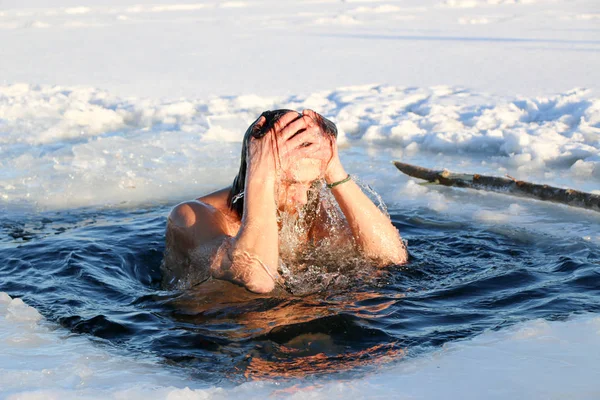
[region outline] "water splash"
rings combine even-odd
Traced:
[[[389,214],[387,208],[381,196],[369,185],[358,177],[353,174],[352,178],[355,182],[377,207],[382,212],[389,218]]]
[[[279,229],[280,273],[285,281],[285,288],[292,294],[302,296],[332,290],[345,290],[360,281],[378,276],[377,268],[370,264],[358,250],[344,216],[331,191],[327,189],[323,181],[317,181],[309,191],[307,205],[298,207],[293,213],[280,212],[278,216]],[[369,188],[371,196],[375,197],[377,206],[385,212],[385,206],[378,194]]]
[[[232,201],[233,205],[234,204],[238,201],[244,197],[245,192],[243,191],[237,194],[238,195],[233,196]]]

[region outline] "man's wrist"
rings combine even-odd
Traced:
[[[347,178],[348,174],[340,164],[338,167],[334,168],[326,174],[325,179],[327,184],[331,184],[345,179]]]
[[[246,177],[246,187],[253,185],[263,187],[267,186],[268,187],[274,187],[276,180],[276,176],[274,172],[266,170],[257,169],[255,170],[248,170]]]

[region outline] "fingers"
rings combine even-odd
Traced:
[[[307,147],[301,147],[295,150],[290,157],[290,160],[309,159],[316,160],[321,162],[324,171],[331,159],[331,152],[324,146],[318,144],[314,144]]]
[[[314,111],[309,109],[305,109],[302,113],[303,116],[310,119],[309,125],[314,125],[318,126],[321,131],[324,135],[333,137],[334,141],[337,136],[337,128],[333,123]]]
[[[277,134],[283,130],[287,125],[295,119],[299,117],[299,113],[291,111],[283,115],[274,125],[274,132]]]
[[[265,117],[261,115],[257,121],[255,122],[254,126],[259,128],[263,126],[266,121],[266,119]]]
[[[307,124],[307,120],[303,117],[301,117],[287,125],[284,129],[281,130],[280,135],[281,140],[287,141],[289,139],[302,129],[306,129],[308,125]]]
[[[308,119],[309,123],[309,126],[317,126],[321,131],[322,129],[322,120],[323,120],[322,116],[314,111],[309,109],[305,109],[302,113],[303,116]]]
[[[314,159],[322,159],[319,156],[321,152],[318,148],[320,144],[312,144],[312,145],[296,148],[290,156],[290,158],[299,159],[309,158]]]
[[[291,111],[283,115],[274,125],[273,130],[278,140],[286,141],[293,137],[299,131],[303,129],[319,131],[321,130],[319,122],[318,123],[320,115],[311,110],[304,110],[302,114]],[[262,116],[260,120],[261,126],[264,122]]]
[[[319,115],[316,112],[310,109],[304,109],[302,113],[304,116],[308,116],[314,119],[316,115]]]
[[[318,143],[302,141],[298,141],[290,145],[288,141],[283,148],[279,148],[279,154],[282,161],[282,165],[286,165],[288,163],[292,160],[303,158],[311,158],[311,154],[312,154],[318,151],[319,145]]]
[[[284,114],[275,123],[267,136],[266,141],[262,139],[251,140],[250,153],[249,159],[255,159],[259,164],[270,153],[276,168],[289,168],[289,159],[307,158],[320,160],[327,163],[331,160],[334,151],[331,138],[324,134],[320,115],[311,110],[304,110],[301,114],[292,111]],[[262,115],[255,123],[256,129],[263,129],[267,121]]]
[[[251,127],[252,137],[253,138],[255,138],[264,136],[264,133],[262,136],[260,133],[266,121],[265,117],[261,115],[254,123]]]
[[[295,139],[297,137],[294,135],[301,133],[308,132],[316,136],[322,136],[322,130],[320,125],[314,121],[311,117],[302,115],[302,117],[292,122],[283,129],[278,137],[278,140],[286,141]]]
[[[329,162],[331,158],[333,153],[330,145],[328,141],[323,139],[322,137],[319,137],[315,140],[310,142],[304,141],[301,143],[288,153],[289,157],[296,158],[308,158],[321,160],[325,162]]]
[[[306,130],[294,136],[285,142],[285,147],[289,149],[295,149],[299,147],[306,147],[313,144],[321,142],[321,138],[315,131],[311,129],[312,130]]]
[[[319,133],[325,136],[332,136],[332,132],[330,132],[327,126],[324,122],[325,120],[323,116],[309,109],[304,109],[302,115],[306,118],[308,122],[308,126],[311,128],[319,131]]]

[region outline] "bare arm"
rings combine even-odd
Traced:
[[[249,205],[248,215],[264,215],[259,224],[252,223],[253,218],[246,218],[235,237],[228,235],[228,223],[222,213],[213,207],[201,201],[191,201],[180,204],[174,208],[168,218],[166,239],[167,249],[164,266],[167,272],[167,279],[175,281],[192,274],[205,279],[211,276],[220,279],[228,280],[241,285],[254,292],[264,293],[272,289],[274,279],[269,274],[277,275],[277,271],[267,270],[262,266],[268,263],[271,249],[261,246],[262,243],[273,243],[273,239],[269,237],[269,224],[268,211],[253,206],[256,202]],[[252,196],[261,195],[252,188],[260,188],[257,182],[248,188],[248,193]],[[277,251],[277,237],[275,236],[275,247],[273,251]],[[193,271],[185,270],[188,266],[192,267]],[[264,205],[272,204],[267,201]]]
[[[278,236],[274,192],[274,183],[268,176],[260,180],[255,176],[247,178],[245,193],[244,214],[239,232],[235,237],[225,239],[219,247],[212,262],[211,269],[214,277],[231,281],[245,286],[248,290],[258,293],[267,293],[273,290],[278,274],[277,270],[279,253],[278,244]]]
[[[331,190],[349,224],[352,234],[360,248],[366,256],[376,261],[382,266],[393,264],[404,264],[407,260],[407,252],[398,232],[389,219],[363,192],[359,186],[352,180],[345,183],[335,186]],[[340,164],[326,176],[327,184],[345,179],[348,175]]]

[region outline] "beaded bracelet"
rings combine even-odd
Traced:
[[[345,179],[335,182],[326,185],[330,189],[334,188],[334,187],[342,184],[347,182],[351,180],[351,176],[349,173],[348,175]]]

